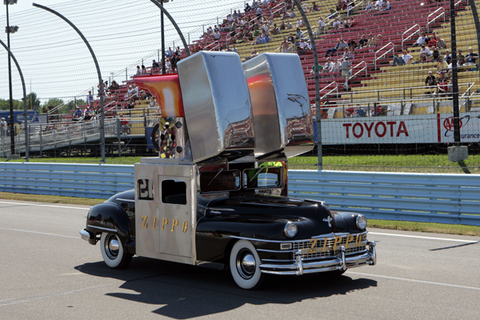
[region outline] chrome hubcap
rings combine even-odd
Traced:
[[[114,259],[118,256],[119,249],[120,245],[118,240],[115,236],[111,236],[107,241],[105,250],[109,258],[113,260]]]
[[[242,278],[246,279],[250,279],[255,273],[256,267],[256,263],[255,258],[251,252],[249,251],[241,251],[237,257],[237,269]]]

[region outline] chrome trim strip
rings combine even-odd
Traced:
[[[330,234],[312,236],[311,238],[298,240],[285,239],[283,240],[268,240],[255,238],[251,238],[236,236],[230,236],[230,238],[252,241],[257,242],[278,243],[294,243],[307,242],[311,240],[309,239],[324,238],[333,238],[336,236],[346,236],[350,234],[351,233],[328,233]],[[363,235],[369,233],[366,231],[358,233],[352,234],[353,235],[361,234],[363,237]],[[286,251],[281,251],[284,252],[288,252]]]
[[[285,263],[291,263],[295,260],[290,259],[288,260],[272,259],[262,259],[262,262],[269,262],[276,263],[274,262]]]
[[[103,231],[114,232],[114,233],[119,232],[115,229],[113,229],[101,227],[91,225],[87,225],[87,227],[92,228],[98,229]]]
[[[214,210],[223,211],[235,212],[235,209],[231,208],[226,208],[210,207],[206,207],[206,209]]]
[[[131,199],[118,198],[114,200],[117,201],[123,201],[128,202],[135,203],[135,202],[134,198],[133,200]]]

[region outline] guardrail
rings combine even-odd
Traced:
[[[404,49],[404,42],[408,40],[416,34],[418,33],[418,36],[420,36],[421,27],[419,26],[421,25],[415,24],[404,32],[403,32],[402,36],[402,40],[401,44],[402,48],[402,52]],[[405,34],[406,34],[413,29],[417,28],[416,29],[418,30],[416,30],[405,38]]]
[[[333,210],[342,211],[353,211],[363,213],[369,218],[381,219],[431,222],[472,225],[480,226],[480,175],[428,174],[383,173],[327,171],[296,171],[289,171],[289,195],[293,197],[322,200]],[[67,196],[106,199],[116,193],[134,188],[134,171],[132,165],[59,164],[49,163],[5,163],[0,163],[0,191],[5,192]]]
[[[480,175],[425,174],[383,173],[357,172],[310,171],[289,171],[289,195],[293,197],[308,198],[319,200],[324,200],[331,209],[341,211],[355,211],[365,214],[368,218],[442,223],[475,225],[480,226]]]

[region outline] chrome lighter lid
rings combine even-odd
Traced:
[[[285,54],[265,53],[243,63],[243,67],[249,88],[254,118],[255,140],[255,158],[260,159],[272,159],[285,157],[289,158],[312,150],[314,146],[313,118],[311,113],[307,86],[299,57],[294,54]]]
[[[179,80],[182,94],[185,117],[194,163],[227,160],[232,160],[249,155],[253,155],[255,143],[252,110],[250,99],[250,95],[240,59],[236,53],[224,52],[209,52],[201,51],[179,62],[178,67]]]

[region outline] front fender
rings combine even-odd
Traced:
[[[95,244],[98,240],[97,235],[106,232],[116,233],[122,242],[125,244],[129,241],[132,234],[129,218],[127,214],[122,207],[115,203],[111,202],[106,202],[93,206],[90,210],[87,216],[86,230],[92,235],[89,241],[90,243]]]

